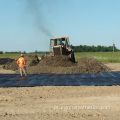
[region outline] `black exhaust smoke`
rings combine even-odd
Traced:
[[[53,38],[53,36],[47,26],[45,20],[46,22],[45,18],[45,15],[43,15],[43,7],[46,6],[44,7],[49,7],[50,4],[46,4],[52,0],[24,0],[24,2],[25,2],[28,14],[31,15],[35,23],[36,27],[46,35],[50,37],[51,38]]]

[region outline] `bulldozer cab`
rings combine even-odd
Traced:
[[[65,55],[70,57],[71,61],[75,62],[74,52],[73,51],[70,46],[69,39],[69,37],[60,37],[58,38],[50,39],[50,54],[53,56],[59,56],[57,55],[61,56],[59,55]]]
[[[53,48],[63,47],[69,50],[72,48],[70,48],[69,37],[60,37],[58,38],[50,39],[50,51],[53,52]]]

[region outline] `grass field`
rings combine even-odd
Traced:
[[[96,59],[101,62],[106,62],[115,63],[119,63],[120,61],[120,52],[83,52],[79,53],[75,53],[76,62],[78,58],[87,57],[92,57]],[[15,59],[20,57],[20,54],[0,54],[0,58],[10,58]],[[41,58],[42,54],[37,54],[39,58],[40,56]]]
[[[77,61],[78,58],[87,57],[92,57],[96,59],[101,62],[105,62],[114,63],[119,63],[120,61],[120,52],[84,52],[80,53],[75,53],[75,57]]]
[[[0,58],[7,58],[16,59],[20,57],[20,54],[0,54]],[[44,56],[41,54],[37,54],[38,57]]]

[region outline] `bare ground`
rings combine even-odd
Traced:
[[[7,70],[3,69],[3,66],[1,64],[0,69],[0,74],[16,74],[16,72],[12,70]]]
[[[120,63],[106,63],[105,65],[110,68],[111,68],[112,71],[120,71]]]
[[[119,115],[120,107],[120,86],[43,86],[39,87],[30,87],[0,88],[0,119],[3,120],[24,120],[22,119],[29,120],[60,120],[112,120],[119,120],[120,118],[120,113]],[[114,71],[120,71],[120,63],[108,63],[104,65],[106,65],[112,69]],[[1,67],[0,72],[2,74],[7,74],[15,72],[13,71],[7,70],[3,70]]]
[[[34,120],[64,120],[119,120],[120,118],[119,109],[120,111],[120,87],[118,86],[43,86],[39,87],[31,87],[11,88],[0,88],[0,119],[3,120]]]

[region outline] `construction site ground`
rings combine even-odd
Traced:
[[[77,62],[73,63],[69,57],[64,55],[62,56],[48,56],[41,58],[41,60],[35,55],[26,55],[25,57],[26,63],[26,67],[28,74],[39,74],[43,73],[52,74],[74,74],[93,73],[97,73],[107,71],[111,71],[111,69],[102,63],[93,58],[86,57],[78,59],[77,58]],[[10,70],[14,70],[17,74],[19,72],[18,70],[18,66],[16,62],[18,60],[14,60],[14,61],[9,63],[4,66],[4,69]]]
[[[22,119],[29,120],[60,120],[97,120],[119,120],[120,116],[119,112],[120,108],[120,85],[115,85],[117,86],[49,86],[27,87],[1,87],[0,90],[0,119],[3,120],[24,120]],[[110,70],[112,71],[120,71],[120,63],[105,63],[105,65],[112,69]],[[17,71],[3,69],[3,66],[1,66],[0,71],[1,75],[12,74],[15,76],[16,72]],[[110,74],[114,79],[114,74]],[[21,79],[20,83],[21,84],[22,83],[22,79]],[[116,73],[119,74],[119,72]],[[105,77],[104,74],[103,77]]]
[[[102,63],[108,67],[113,71],[120,71],[120,63]],[[16,74],[16,72],[12,70],[9,70],[3,69],[3,65],[0,65],[0,74]]]
[[[1,120],[24,120],[22,119],[29,120],[59,120],[119,120],[120,116],[119,112],[120,108],[120,87],[118,86],[43,86],[39,87],[22,87],[16,88],[18,87],[10,88],[0,88],[0,116]]]

